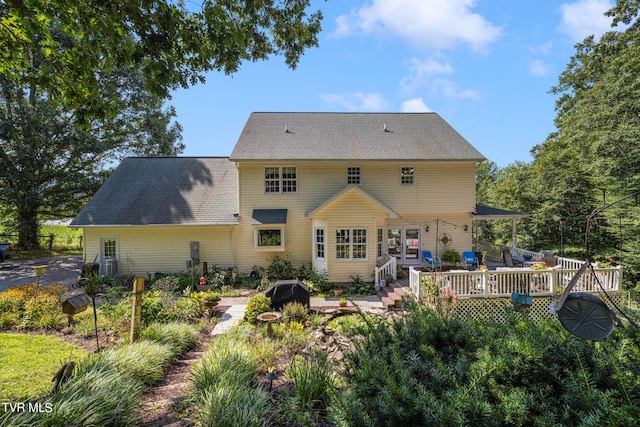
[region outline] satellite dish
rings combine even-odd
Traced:
[[[590,340],[600,340],[609,336],[612,332],[615,324],[615,320],[613,315],[604,302],[591,294],[581,293],[571,293],[566,299],[557,314],[560,322],[566,330],[580,338]]]
[[[615,322],[615,317],[604,302],[592,295],[578,292],[574,293],[570,293],[590,264],[588,259],[572,278],[554,309],[562,326],[569,332],[578,337],[583,339],[594,340],[600,340],[606,338],[612,333]]]

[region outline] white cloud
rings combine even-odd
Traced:
[[[431,112],[432,110],[424,103],[422,97],[418,98],[414,98],[403,102],[401,106],[401,112],[415,113],[418,112]]]
[[[399,36],[415,46],[426,49],[450,49],[462,44],[470,46],[473,50],[478,52],[486,50],[487,46],[498,39],[502,33],[502,29],[494,25],[482,16],[471,11],[477,0],[373,0],[372,5],[364,6],[348,15],[341,15],[336,20],[337,28],[333,35],[338,36],[379,33],[387,37],[392,34]]]
[[[553,47],[553,41],[551,40],[546,43],[537,46],[529,47],[529,51],[532,53],[537,54],[548,55]]]
[[[562,15],[560,31],[566,33],[574,42],[583,40],[586,37],[593,34],[597,38],[607,31],[611,30],[611,18],[604,16],[604,13],[614,6],[609,0],[580,0],[573,3],[563,3],[560,8]]]
[[[539,77],[543,77],[549,75],[551,72],[551,66],[543,61],[535,59],[529,62],[529,72],[533,75]]]
[[[435,79],[432,84],[431,88],[434,95],[440,95],[449,98],[457,98],[478,99],[482,98],[480,92],[472,89],[459,90],[457,83],[451,81],[447,79]]]
[[[335,106],[342,107],[350,111],[383,111],[388,105],[381,93],[348,92],[347,93],[337,94],[333,93],[320,95],[321,99],[330,106],[335,107]]]
[[[433,75],[446,75],[451,74],[455,71],[449,63],[441,62],[431,58],[422,61],[416,58],[410,59],[409,75],[401,79],[400,84],[403,93],[408,94],[414,93],[416,91],[427,86],[431,82]]]

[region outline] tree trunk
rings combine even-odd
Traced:
[[[39,204],[39,198],[32,196],[26,195],[18,201],[18,213],[17,217],[18,221],[18,246],[23,249],[34,249],[39,248],[38,236],[39,228],[37,219],[37,215]]]

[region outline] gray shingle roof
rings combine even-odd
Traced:
[[[436,113],[282,113],[254,112],[249,118],[230,157],[231,161],[274,160],[379,160],[446,161],[451,160],[474,161],[485,161],[485,157]]]
[[[238,210],[237,168],[228,158],[154,157],[133,157],[124,159],[90,201],[72,222],[71,227],[133,225],[189,225],[234,224],[239,222],[234,215]]]
[[[252,215],[252,224],[258,225],[275,224],[286,224],[287,218],[288,209],[254,209]]]

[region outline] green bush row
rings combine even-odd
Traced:
[[[354,350],[347,353],[343,370],[345,387],[332,405],[331,412],[336,424],[344,426],[385,425],[480,425],[484,426],[525,425],[537,426],[558,425],[636,425],[640,417],[640,352],[638,341],[640,334],[635,327],[618,328],[607,340],[596,342],[580,340],[563,329],[557,320],[552,318],[535,323],[518,313],[510,315],[507,326],[488,319],[481,322],[471,322],[445,316],[416,305],[409,316],[401,320],[355,325],[359,336],[354,341]]]
[[[163,325],[153,324],[141,333],[146,339],[138,342],[108,349],[98,354],[86,358],[75,367],[72,378],[61,385],[57,392],[47,397],[31,403],[32,407],[42,408],[42,411],[6,412],[0,417],[0,425],[5,426],[128,426],[135,425],[137,420],[136,413],[140,398],[146,387],[160,380],[166,366],[188,348],[197,342],[197,331],[193,326],[177,323]]]

